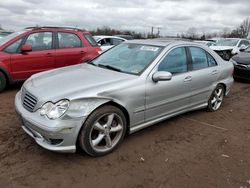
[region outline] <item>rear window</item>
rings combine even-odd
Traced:
[[[87,34],[84,35],[88,42],[93,46],[98,46],[97,42],[95,40],[92,36],[93,35]]]

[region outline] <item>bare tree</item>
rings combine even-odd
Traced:
[[[241,35],[241,37],[245,38],[248,37],[248,36],[250,32],[250,18],[249,17],[245,19],[241,24],[239,28]]]
[[[231,32],[230,28],[226,27],[224,27],[222,32],[221,35],[221,36],[227,38],[225,37],[229,37],[232,31]]]
[[[197,38],[197,29],[195,27],[192,27],[188,28],[188,29],[186,33],[186,36],[191,39],[193,39]]]

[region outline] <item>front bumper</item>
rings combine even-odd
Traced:
[[[35,112],[30,112],[25,109],[22,104],[21,96],[19,91],[15,98],[15,106],[17,114],[19,118],[22,123],[23,130],[35,140],[37,144],[44,148],[52,151],[70,153],[74,153],[76,150],[76,144],[79,132],[86,118],[85,117],[77,118],[60,118],[55,120],[51,120],[39,114],[39,109]]]

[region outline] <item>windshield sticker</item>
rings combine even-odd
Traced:
[[[159,48],[158,47],[148,46],[143,46],[139,49],[141,50],[150,51],[154,51],[155,52],[159,50]]]

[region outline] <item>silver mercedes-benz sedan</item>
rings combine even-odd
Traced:
[[[211,112],[220,109],[224,96],[228,94],[233,81],[233,64],[223,60],[214,52],[205,46],[190,42],[146,40],[136,40],[123,43],[111,49],[87,63],[53,70],[34,75],[25,82],[22,88],[17,94],[15,100],[16,111],[22,123],[23,130],[32,137],[41,146],[49,150],[61,152],[75,152],[77,145],[91,156],[100,156],[111,152],[121,143],[127,133],[132,133],[166,119],[189,111],[204,108]]]

